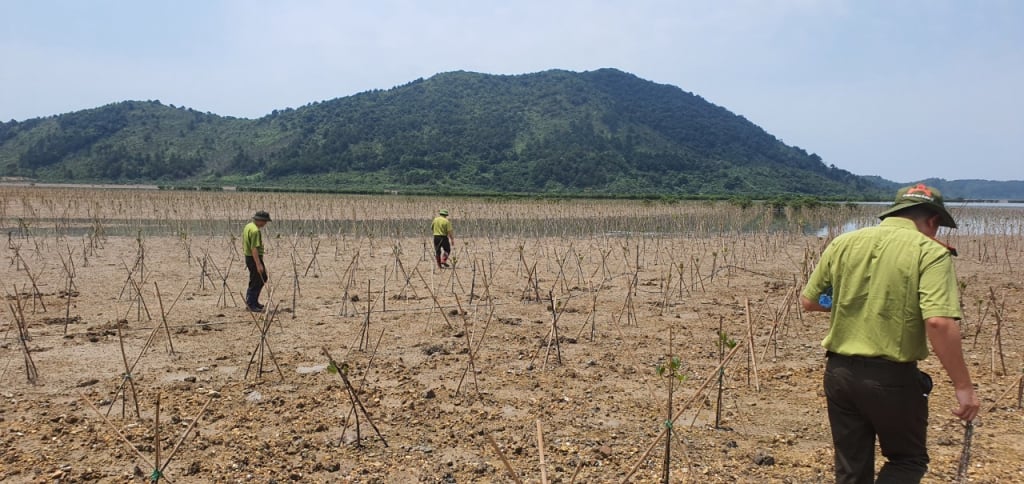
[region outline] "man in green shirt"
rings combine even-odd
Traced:
[[[263,312],[264,306],[259,301],[260,294],[264,285],[268,279],[267,271],[263,262],[264,248],[262,241],[261,228],[271,221],[269,213],[265,211],[257,211],[250,222],[244,227],[242,236],[243,244],[243,253],[249,273],[249,283],[246,295],[246,305],[248,310],[254,312]]]
[[[448,256],[451,252],[451,246],[454,242],[454,233],[451,221],[447,218],[449,214],[448,209],[443,209],[439,211],[439,215],[432,220],[433,242],[435,250],[436,261],[439,268],[445,268],[449,267],[447,263]]]
[[[899,190],[894,204],[879,215],[881,224],[837,236],[823,253],[800,297],[804,310],[830,312],[830,328],[822,343],[827,357],[824,385],[835,453],[836,483],[919,483],[927,469],[926,429],[931,378],[918,370],[916,362],[928,357],[927,338],[953,384],[958,405],[953,414],[968,422],[976,417],[980,405],[962,354],[959,321],[961,317],[959,290],[952,262],[955,250],[933,239],[940,226],[955,228],[956,223],[944,205],[939,190],[921,184]],[[886,462],[874,480],[874,448],[876,436]]]

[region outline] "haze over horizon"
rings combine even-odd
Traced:
[[[0,4],[0,120],[22,120],[96,107],[124,100],[154,100],[220,115],[253,118],[281,109],[394,86],[441,72],[464,70],[496,74],[519,74],[554,69],[581,71],[612,67],[658,83],[676,85],[749,119],[788,144],[797,145],[850,172],[906,182],[923,178],[1024,180],[1024,97],[1017,92],[1024,83],[1024,2],[997,0],[978,3],[961,0],[886,2],[879,0],[736,0],[707,4],[695,1],[523,1],[510,5],[497,2],[442,1],[427,3],[393,0],[370,3],[322,0],[281,4],[263,0],[184,1],[168,4],[114,0],[90,2],[45,0]]]

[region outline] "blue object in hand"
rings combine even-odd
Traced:
[[[832,297],[832,287],[828,287],[819,297],[818,302],[819,305],[826,309],[831,309],[833,300]]]

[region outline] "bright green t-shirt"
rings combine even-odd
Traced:
[[[833,303],[830,315],[830,328],[821,345],[834,353],[852,356],[879,357],[898,362],[920,361],[928,356],[924,320],[933,317],[961,318],[959,290],[949,249],[918,231],[912,220],[890,216],[874,227],[865,228],[836,237],[825,250],[801,295],[815,302],[828,287],[833,287]]]
[[[450,220],[443,216],[438,216],[433,219],[432,226],[433,235],[438,236],[447,236],[451,233],[452,229],[452,224]]]
[[[251,256],[253,248],[257,249],[259,255],[264,255],[264,248],[262,243],[261,232],[259,227],[254,222],[250,222],[244,227],[242,236],[243,242],[243,256]]]

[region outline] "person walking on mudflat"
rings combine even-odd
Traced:
[[[258,302],[264,284],[268,281],[268,274],[263,261],[264,249],[261,230],[271,219],[269,213],[265,211],[257,211],[250,222],[244,227],[242,236],[243,244],[243,253],[245,257],[246,266],[249,272],[249,283],[246,295],[246,306],[249,311],[256,312],[263,312],[264,306]]]
[[[956,228],[956,223],[944,204],[939,190],[920,184],[899,190],[893,205],[879,215],[882,223],[838,236],[827,246],[801,294],[801,305],[805,310],[830,312],[830,327],[822,343],[827,359],[823,383],[835,454],[834,459],[836,483],[916,483],[923,479],[929,460],[926,443],[928,416],[928,396],[932,388],[931,377],[917,369],[917,362],[928,357],[927,339],[951,380],[958,405],[951,413],[969,423],[977,416],[980,404],[963,358],[958,321],[961,317],[959,289],[952,261],[955,250],[933,239],[940,226]],[[883,455],[887,460],[875,478],[874,464],[876,436]]]
[[[432,220],[433,243],[435,250],[436,263],[439,268],[445,268],[449,267],[447,260],[451,252],[451,247],[454,242],[454,233],[451,221],[448,218],[449,213],[447,209],[443,209],[439,211],[439,215]]]

